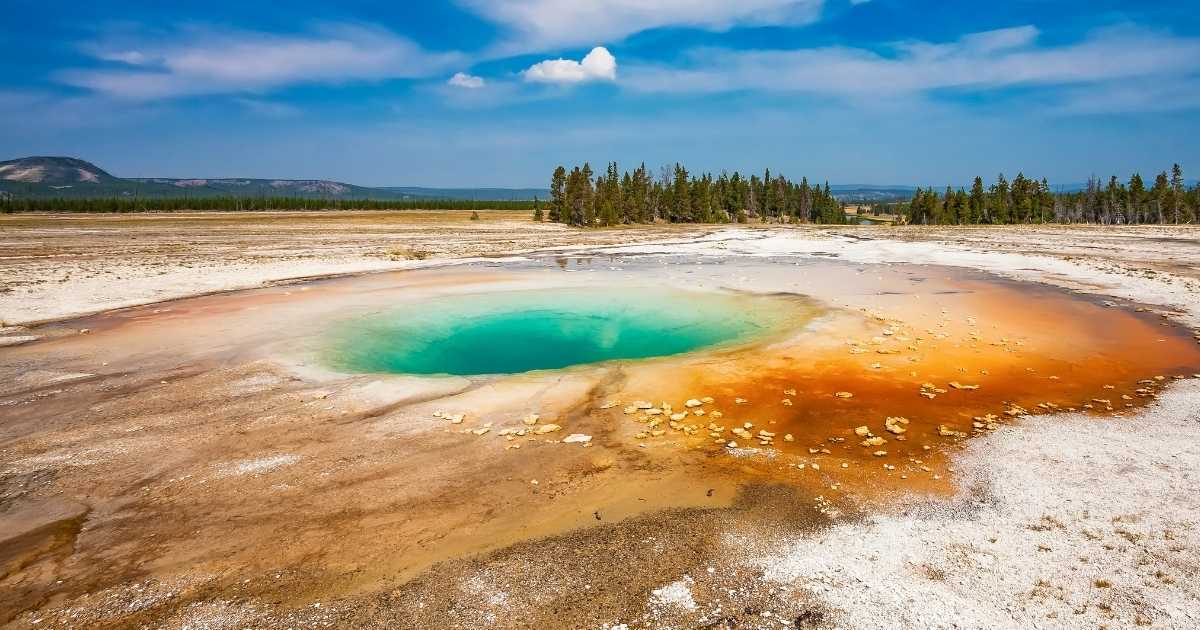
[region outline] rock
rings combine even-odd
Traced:
[[[947,437],[966,437],[966,434],[961,432],[955,431],[949,428],[945,425],[939,425],[938,431],[940,436]]]
[[[20,335],[16,336],[8,336],[0,337],[0,347],[7,347],[16,346],[36,341],[40,339],[40,336],[30,335]]]
[[[949,386],[955,389],[962,390],[975,390],[979,389],[979,385],[968,385],[962,384],[956,381],[950,381]]]
[[[744,404],[748,402],[747,399],[746,399],[738,397],[734,400],[735,404]]]
[[[888,455],[887,451],[883,450],[873,451],[872,455],[878,457],[882,457]]]
[[[796,396],[797,394],[795,389],[786,389],[782,392],[787,396]]]
[[[653,404],[647,401],[636,401],[631,405],[638,409],[649,409],[653,407]]]
[[[730,441],[725,445],[729,448],[737,448],[738,446],[737,442],[735,441]]]
[[[853,393],[845,391],[839,391],[834,394],[835,397],[844,399],[848,399],[853,397]]]
[[[458,414],[450,414],[443,416],[449,420],[451,424],[461,424],[465,418],[465,414],[460,413]]]
[[[783,438],[785,442],[794,442],[794,438],[792,434],[789,433],[784,435],[784,438]]]
[[[536,425],[540,417],[538,414],[530,414],[524,418],[522,422],[527,426],[531,426]]]
[[[587,443],[592,440],[592,436],[583,434],[572,434],[561,440],[565,443]]]
[[[867,436],[871,434],[869,427],[865,426],[860,426],[855,428],[854,431],[855,434],[861,437]]]
[[[679,413],[674,413],[669,416],[670,420],[677,422],[686,419],[689,414],[682,412]]]
[[[561,430],[562,427],[557,424],[549,423],[540,426],[533,432],[538,435],[542,435],[554,432]]]
[[[859,443],[865,447],[881,446],[887,442],[884,438],[877,436],[872,436]]]
[[[690,399],[685,402],[685,407],[691,408],[700,406],[704,403],[697,399]]]
[[[473,433],[478,436],[482,436],[490,431],[490,427],[485,427],[474,430]]]
[[[785,398],[780,402],[785,406],[792,406],[793,402],[789,399]]]
[[[601,405],[599,408],[603,410],[609,409],[618,405],[619,403],[616,401],[610,401]]]
[[[906,425],[909,424],[909,419],[902,417],[889,417],[885,419],[885,428],[887,431],[897,435],[904,433],[907,431]]]

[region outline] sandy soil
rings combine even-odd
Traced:
[[[349,217],[4,218],[0,241],[18,279],[0,299],[9,321],[48,320],[142,302],[149,306],[3,331],[14,345],[0,352],[0,619],[13,627],[849,627],[1194,627],[1200,604],[1200,506],[1194,494],[1200,451],[1200,390],[1190,372],[1200,365],[1200,251],[1195,230],[816,228],[639,229],[585,233],[504,218],[387,217],[367,212]],[[506,377],[420,379],[332,373],[318,360],[319,332],[340,317],[459,292],[626,282],[754,294],[799,293],[818,300],[826,314],[795,334],[736,350]],[[394,249],[487,259],[428,269],[276,286],[152,305],[156,299],[253,286],[293,277],[428,262],[388,258]],[[712,395],[698,432],[676,429],[650,436],[652,417],[628,404],[642,398],[673,403]],[[564,429],[510,440],[499,434],[532,413]],[[888,440],[882,457],[855,443],[859,425]],[[733,437],[734,420],[777,434],[774,439]],[[45,276],[50,260],[73,265],[71,277]],[[893,412],[911,419],[902,434],[883,427]],[[144,269],[151,260],[172,269],[162,283]],[[592,436],[587,445],[562,441],[568,432]],[[443,418],[466,413],[462,426]]]
[[[470,221],[470,212],[352,212],[189,213],[124,215],[0,215],[0,322],[12,325],[46,321],[203,293],[255,287],[274,281],[376,270],[412,268],[478,257],[488,257],[577,244],[605,245],[663,239],[677,234],[683,237],[712,230],[676,226],[584,232],[549,223],[535,224],[523,213],[484,211],[478,221]]]

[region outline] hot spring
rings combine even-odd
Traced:
[[[335,331],[327,362],[341,371],[436,375],[471,375],[517,373],[613,360],[627,360],[674,355],[700,349],[743,344],[809,321],[814,310],[807,302],[794,298],[642,288],[593,288],[510,291],[447,297],[407,305],[344,322]]]

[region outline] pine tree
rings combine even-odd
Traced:
[[[1165,172],[1160,172],[1157,176],[1153,187],[1151,191],[1151,197],[1158,223],[1162,224],[1166,222],[1166,215],[1170,206],[1169,193],[1169,183]]]
[[[1170,183],[1171,195],[1171,206],[1174,223],[1179,224],[1184,200],[1184,191],[1182,170],[1179,164],[1177,163],[1173,165]]]
[[[1145,205],[1146,192],[1143,180],[1139,173],[1134,173],[1129,180],[1128,189],[1128,204],[1130,209],[1131,221],[1139,223],[1147,222],[1150,218],[1146,210]]]
[[[977,176],[974,180],[970,194],[969,207],[969,223],[987,223],[986,201],[982,178]]]
[[[595,191],[593,187],[593,172],[588,162],[585,162],[581,171],[581,180],[580,184],[581,194],[582,216],[579,225],[590,227],[594,226],[595,218]]]
[[[558,222],[565,221],[567,217],[567,201],[565,192],[567,181],[566,169],[560,165],[553,172],[550,190],[551,192],[551,207],[549,213],[549,219],[553,222]]]

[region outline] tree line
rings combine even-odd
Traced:
[[[655,178],[643,163],[633,171],[619,171],[617,163],[611,162],[603,174],[595,175],[588,162],[569,171],[559,165],[551,175],[550,198],[545,210],[539,203],[534,212],[535,221],[546,220],[584,227],[605,226],[663,221],[675,223],[743,223],[752,219],[773,222],[845,223],[845,211],[833,195],[827,181],[823,186],[811,185],[805,177],[798,184],[782,176],[772,176],[769,169],[760,177],[755,173],[746,178],[738,172],[694,175],[680,164],[662,168]]]
[[[934,188],[918,189],[911,200],[893,208],[909,224],[1016,224],[1041,223],[1149,224],[1190,224],[1200,219],[1200,184],[1186,189],[1181,167],[1176,163],[1169,173],[1160,171],[1149,188],[1139,173],[1134,173],[1125,184],[1112,175],[1106,184],[1092,176],[1083,190],[1072,192],[1051,192],[1046,179],[1034,180],[1019,173],[1010,183],[1002,173],[996,181],[985,189],[982,178],[976,177],[969,191],[948,187],[941,195]]]
[[[307,211],[332,210],[532,210],[537,204],[535,200],[499,201],[439,199],[406,200],[328,199],[284,197],[215,197],[143,198],[123,197],[101,198],[53,198],[35,199],[0,196],[0,212],[7,213],[29,212],[77,212],[120,213],[198,211],[284,211],[288,210]]]

